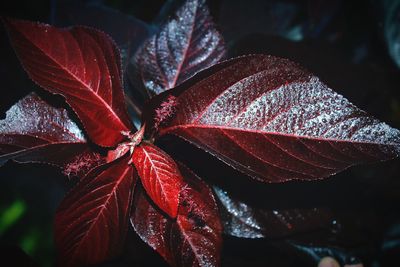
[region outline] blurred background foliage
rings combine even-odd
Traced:
[[[359,107],[395,127],[400,129],[400,0],[374,0],[356,1],[334,0],[209,0],[208,4],[217,25],[227,42],[230,56],[252,53],[266,53],[291,59],[300,63],[308,68],[334,89],[348,98]],[[338,208],[361,221],[364,228],[379,228],[372,231],[376,237],[372,244],[380,251],[366,266],[389,266],[392,260],[400,261],[400,213],[400,169],[398,162],[393,162],[353,168],[339,175],[334,179],[303,185],[294,183],[281,186],[268,186],[262,190],[253,185],[231,184],[224,186],[234,191],[248,186],[256,199],[269,194],[268,203],[282,204],[282,196],[287,202],[288,194],[298,203],[308,197],[319,200],[317,204]],[[52,235],[54,213],[56,208],[69,186],[66,179],[55,168],[35,164],[22,166],[9,161],[0,171],[0,254],[3,259],[14,259],[15,266],[53,266],[55,258]],[[73,21],[99,27],[106,31],[110,29],[124,33],[124,24],[137,23],[131,16],[150,24],[147,32],[135,33],[138,37],[153,33],[157,23],[163,20],[169,9],[164,0],[34,0],[14,0],[0,2],[0,15],[45,22],[58,25],[67,26]],[[0,31],[0,74],[2,95],[0,99],[0,118],[4,118],[6,110],[19,99],[37,87],[27,78],[10,46],[2,25]],[[225,266],[264,266],[267,255],[271,266],[291,266],[292,261],[274,246],[259,240],[255,241],[226,238],[224,253]],[[145,257],[152,257],[154,266],[163,261],[146,248],[136,248],[137,266],[147,266],[151,265]],[[172,152],[180,143],[169,146],[167,141],[164,147]],[[131,40],[133,51],[141,43]],[[254,258],[254,251],[260,252],[259,259]],[[373,214],[364,217],[365,210]],[[194,157],[192,167],[196,169]],[[365,249],[363,254],[368,254],[369,250]],[[109,33],[115,37],[119,33]]]

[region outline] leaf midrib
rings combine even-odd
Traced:
[[[46,57],[52,61],[64,71],[81,84],[83,85],[83,87],[87,89],[90,93],[92,95],[100,101],[113,116],[120,125],[121,126],[126,130],[128,130],[128,128],[121,120],[118,115],[114,111],[110,105],[106,102],[97,94],[92,90],[90,86],[83,81],[74,74],[67,68],[64,66],[57,60],[49,54],[46,53],[39,45],[27,38],[25,34],[23,32],[19,31],[24,38],[35,47],[39,50],[39,52],[46,56]],[[83,61],[81,48],[77,41],[77,43],[82,61]],[[71,37],[76,41],[75,37],[68,31],[65,31],[69,34],[71,34]],[[58,93],[65,97],[66,93],[62,92],[64,93]],[[67,98],[65,102],[69,102]],[[64,43],[64,39],[62,39],[63,41]]]
[[[171,126],[163,129],[158,132],[158,138],[167,134],[172,134],[176,133],[180,129],[188,129],[192,128],[199,129],[210,129],[238,131],[240,132],[253,133],[265,135],[275,135],[288,137],[295,138],[307,139],[311,140],[327,142],[340,142],[358,144],[367,144],[389,146],[399,146],[399,144],[393,143],[379,143],[368,141],[363,141],[347,139],[327,138],[316,137],[310,136],[305,136],[278,132],[264,131],[256,129],[243,128],[239,128],[230,126],[220,125],[215,125],[193,124],[178,124],[180,125]]]
[[[91,224],[78,243],[75,247],[74,254],[77,253],[80,247],[85,241],[87,237],[89,232],[91,231],[95,224],[97,224],[99,220],[100,215],[104,213],[104,211],[108,209],[107,207],[110,203],[110,199],[114,197],[114,194],[116,200],[118,199],[116,195],[116,193],[117,189],[122,181],[127,178],[126,175],[129,171],[131,167],[127,167],[121,175],[120,175],[115,184],[112,188],[111,192],[108,196],[104,202],[105,203],[100,206],[100,209],[96,216],[93,219]]]

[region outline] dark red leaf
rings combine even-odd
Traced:
[[[124,240],[128,224],[132,192],[134,184],[133,167],[127,162],[131,159],[127,156],[108,164],[103,165],[93,170],[78,183],[78,185],[69,192],[62,202],[56,214],[55,221],[55,241],[59,254],[59,264],[65,266],[80,266],[98,263],[116,256],[120,251],[124,244]]]
[[[203,182],[191,172],[185,168],[181,168],[181,171],[184,176],[187,183],[186,189],[181,192],[180,203],[177,219],[175,220],[163,215],[150,201],[145,194],[143,189],[138,186],[134,196],[134,207],[131,214],[131,222],[135,230],[142,239],[145,242],[155,250],[172,266],[200,266],[204,267],[219,266],[222,241],[221,233],[222,229],[215,200],[211,191],[204,182]]]
[[[143,143],[141,145],[135,148],[132,157],[133,161],[143,185],[147,193],[158,206],[161,209],[174,219],[176,217],[178,210],[179,196],[182,186],[182,177],[178,168],[178,167],[172,158],[159,148],[151,144]]]
[[[320,208],[286,209],[276,209],[276,210],[254,207],[243,201],[231,197],[228,193],[215,186],[214,191],[220,203],[220,208],[225,234],[242,238],[248,238],[285,237],[289,235],[330,227],[334,218],[332,213],[327,209]]]
[[[204,0],[188,0],[177,10],[173,18],[164,24],[158,33],[146,41],[133,58],[130,72],[132,77],[133,83],[139,87],[143,87],[153,94],[157,94],[174,87],[180,84],[198,72],[220,61],[223,57],[225,53],[224,43],[222,37],[214,27],[209,11]]]
[[[398,156],[400,152],[400,132],[373,118],[330,89],[317,78],[296,64],[284,59],[262,55],[252,55],[238,58],[222,63],[201,73],[180,87],[165,93],[153,101],[152,110],[144,116],[149,119],[149,129],[158,130],[158,135],[174,134],[191,142],[214,155],[228,164],[257,179],[268,182],[281,182],[295,179],[308,180],[327,177],[355,164],[390,159]],[[174,98],[173,111],[174,115],[159,116],[157,112],[172,97]]]
[[[118,50],[113,42],[106,34],[90,28],[82,27],[74,27],[70,29],[60,29],[44,24],[19,20],[5,19],[4,22],[7,28],[15,50],[21,62],[31,78],[45,89],[53,93],[62,95],[77,114],[92,141],[101,146],[114,146],[123,139],[121,132],[130,130],[131,124],[126,110],[122,88],[121,71],[121,62]]]
[[[31,162],[40,162],[60,166],[66,175],[73,175],[82,176],[87,173],[90,169],[104,162],[104,159],[90,148],[85,139],[83,134],[76,124],[69,118],[66,110],[61,108],[54,108],[42,100],[35,94],[31,93],[13,106],[7,111],[6,118],[0,122],[0,165],[4,164],[7,160],[12,159],[18,162],[24,163]]]

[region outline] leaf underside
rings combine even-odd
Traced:
[[[295,234],[302,233],[328,227],[333,219],[333,214],[327,209],[320,208],[284,209],[265,209],[254,207],[243,201],[231,197],[228,193],[217,187],[214,187],[215,194],[220,204],[221,217],[223,222],[225,234],[241,238],[283,238]]]
[[[373,118],[330,89],[317,78],[291,61],[264,55],[252,55],[229,60],[206,70],[193,78],[191,82],[164,93],[152,101],[151,107],[163,106],[173,94],[175,100],[174,115],[160,122],[153,110],[145,115],[148,126],[160,136],[167,134],[174,134],[209,152],[233,167],[259,180],[267,182],[282,182],[295,179],[306,180],[320,179],[334,174],[352,165],[368,162],[391,159],[398,156],[400,152],[400,132]]]

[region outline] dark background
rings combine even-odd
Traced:
[[[227,41],[230,56],[254,53],[264,53],[287,58],[298,62],[310,69],[332,88],[372,115],[396,128],[400,128],[400,52],[394,49],[400,45],[400,1],[354,1],[290,0],[280,1],[254,0],[250,1],[226,0],[209,0],[208,4],[217,26]],[[311,245],[317,240],[323,243],[333,242],[337,246],[353,252],[368,266],[399,266],[400,256],[400,212],[400,169],[398,160],[360,167],[355,167],[324,181],[310,183],[294,182],[283,185],[261,185],[246,179],[231,178],[239,175],[217,162],[205,169],[202,163],[209,160],[209,156],[177,140],[167,139],[160,143],[167,150],[183,161],[190,159],[189,165],[211,183],[215,183],[250,202],[266,208],[307,207],[329,207],[343,220],[344,236],[341,242],[310,234],[305,238]],[[40,165],[19,165],[9,161],[0,171],[0,254],[2,259],[12,259],[16,264],[52,266],[55,258],[52,236],[52,223],[55,210],[68,186],[66,179],[56,169]],[[313,266],[307,258],[275,245],[279,240],[242,240],[226,237],[223,256],[223,266]],[[9,44],[4,28],[0,27],[0,76],[1,86],[0,117],[4,118],[7,109],[30,91],[38,89],[22,70]],[[65,11],[59,9],[66,0],[43,1],[15,0],[1,2],[0,15],[39,21],[66,26],[60,18]],[[157,17],[165,1],[157,0],[104,0],[104,5],[150,23]],[[164,263],[159,257],[130,234],[126,254],[109,266],[157,266]],[[71,5],[86,2],[70,0]],[[180,152],[185,150],[192,150],[188,155]],[[87,21],[91,25],[97,22]]]

